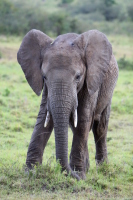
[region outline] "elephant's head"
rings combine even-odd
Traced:
[[[62,168],[67,170],[68,172],[71,170],[68,161],[68,128],[70,116],[73,116],[73,126],[77,127],[77,121],[78,93],[82,88],[85,83],[86,85],[90,96],[94,94],[99,88],[102,83],[104,76],[108,69],[112,53],[111,45],[104,34],[96,30],[91,30],[80,35],[70,33],[58,36],[54,41],[46,35],[40,31],[36,30],[32,30],[27,33],[23,40],[18,53],[18,61],[21,66],[24,73],[29,84],[33,90],[39,96],[44,86],[45,88],[45,94],[47,97],[47,114],[44,126],[46,126],[49,122],[49,118],[52,117],[54,125],[56,148],[56,158],[61,162]]]

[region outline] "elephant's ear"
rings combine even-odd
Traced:
[[[33,90],[37,95],[40,95],[43,87],[43,80],[41,72],[41,68],[42,60],[41,53],[42,49],[45,49],[52,41],[52,39],[50,38],[42,32],[38,30],[33,29],[26,34],[23,40],[19,50],[17,54],[17,59],[22,69],[29,84]]]
[[[80,35],[77,39],[76,44],[78,41],[78,47],[81,48],[82,54],[86,63],[87,67],[86,82],[89,94],[92,95],[97,91],[101,84],[103,80],[105,75],[109,68],[109,65],[112,53],[112,47],[106,36],[102,33],[97,30],[91,30],[89,31],[84,33]]]

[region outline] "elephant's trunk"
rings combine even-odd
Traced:
[[[69,120],[67,113],[65,117],[65,114],[60,112],[62,109],[58,109],[58,113],[56,112],[54,116],[53,114],[54,122],[54,128],[55,136],[56,152],[56,160],[60,160],[59,161],[63,169],[67,169],[68,167],[68,125],[69,121],[68,118]]]
[[[56,151],[56,160],[60,160],[59,161],[63,169],[66,169],[68,166],[68,132],[69,118],[71,113],[72,105],[72,99],[68,93],[70,94],[68,87],[65,83],[65,85],[61,83],[56,85],[54,82],[54,86],[51,92],[50,103],[50,110],[52,115],[54,126],[55,137]],[[60,88],[59,86],[60,84]]]
[[[49,99],[50,111],[53,119],[55,136],[56,152],[56,160],[60,160],[59,161],[62,167],[62,169],[67,171],[67,173],[71,173],[71,175],[75,177],[79,180],[79,178],[71,169],[68,163],[68,130],[70,114],[71,114],[73,107],[73,98],[70,94],[70,85],[69,87],[60,83],[60,84],[57,84],[57,88],[55,83],[54,82],[54,86],[50,93],[52,93],[49,95],[51,95]]]

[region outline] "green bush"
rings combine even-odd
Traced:
[[[98,9],[99,11],[99,7],[100,3],[96,1],[92,2],[93,1],[83,0],[81,1],[83,2],[79,1],[76,5],[77,6],[73,5],[75,6],[69,6],[69,10],[70,9],[72,13],[77,14],[81,14],[79,13],[86,14],[84,15],[91,13],[95,13]]]
[[[19,35],[24,34],[30,30],[35,28],[40,30],[46,33],[53,32],[51,33],[57,36],[57,35],[72,31],[77,32],[78,32],[77,20],[74,18],[69,17],[65,12],[61,13],[48,14],[41,9],[41,7],[36,8],[36,5],[32,5],[29,3],[25,5],[23,2],[19,2],[15,4],[12,3],[8,1],[10,0],[3,1],[5,0],[0,0],[0,18],[3,20],[0,20],[0,32],[2,33],[13,34],[17,34]]]
[[[32,1],[33,0],[25,1],[27,0],[22,1],[18,0],[13,1],[7,0],[0,0],[0,34],[8,34],[23,35],[27,32],[32,29],[38,29],[46,33],[46,34],[50,34],[56,36],[68,32],[75,32],[80,33],[89,29],[95,28],[106,33],[109,33],[113,31],[116,33],[132,34],[132,28],[131,24],[129,27],[128,23],[131,23],[129,18],[133,21],[132,9],[133,11],[133,6],[130,6],[127,10],[127,7],[121,3],[115,3],[115,0],[82,0],[83,1],[77,0],[61,0],[60,3],[55,3],[55,7],[56,13],[50,10],[46,10],[48,5],[40,0]],[[124,21],[123,23],[119,23],[119,26],[115,25],[115,21]],[[121,29],[122,26],[125,26],[126,28]],[[113,21],[112,23],[108,23],[108,21]],[[125,22],[127,25],[124,25]],[[113,24],[114,26],[112,30]],[[69,3],[74,2],[71,4]]]
[[[127,10],[128,10],[128,14],[131,20],[133,21],[133,4],[129,6]]]
[[[82,0],[82,2],[78,2],[78,4],[73,6],[72,11],[73,12],[76,14],[83,13],[81,14],[88,15],[88,19],[92,20],[91,19],[94,14],[93,19],[96,14],[96,21],[99,21],[98,14],[101,19],[101,14],[103,17],[103,21],[111,21],[115,19],[119,19],[119,15],[124,12],[122,11],[121,11],[122,6],[121,4],[117,5],[115,2],[115,0],[100,0],[102,1],[94,0],[95,1]],[[92,13],[90,14],[92,14],[90,19],[88,14]]]
[[[74,0],[62,0],[63,5],[64,4],[70,3]]]
[[[6,88],[3,93],[3,96],[8,97],[10,94],[10,90],[7,88]]]
[[[0,0],[0,32],[7,32],[9,28],[10,24],[12,20],[12,14],[17,11],[15,9],[15,8],[13,4],[7,0]]]
[[[50,15],[49,20],[49,28],[48,26],[49,31],[51,31],[57,35],[63,34],[67,32],[79,32],[78,23],[78,21],[77,20],[73,18],[71,19],[67,14],[63,13],[57,14],[59,13],[55,13],[55,14]]]
[[[125,59],[127,58],[124,56],[118,60],[118,63],[119,69],[132,70],[133,70],[133,61],[129,61]]]
[[[2,52],[0,50],[0,60],[2,57]]]
[[[107,21],[111,21],[115,19],[119,18],[120,12],[120,7],[115,5],[109,7],[104,5],[103,6],[101,10],[102,13]]]

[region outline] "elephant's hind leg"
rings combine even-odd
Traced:
[[[94,123],[92,128],[94,136],[96,149],[96,154],[95,158],[96,160],[96,164],[99,164],[105,161],[107,161],[107,148],[106,141],[108,126],[109,119],[110,113],[110,104],[106,106],[106,107],[103,111],[100,118],[99,119],[97,118],[94,119]]]

